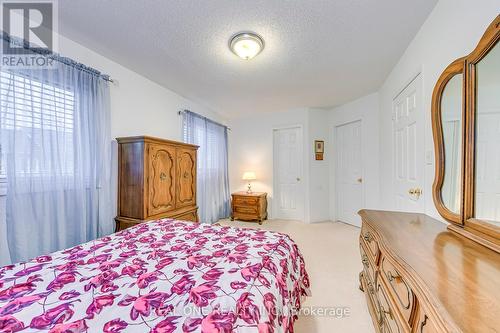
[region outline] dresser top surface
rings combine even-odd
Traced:
[[[360,214],[365,222],[379,235],[381,246],[386,251],[390,252],[401,263],[426,291],[434,301],[434,306],[439,309],[444,308],[456,325],[464,332],[497,332],[500,328],[500,254],[448,230],[446,225],[426,215],[410,213],[366,210],[361,210]]]

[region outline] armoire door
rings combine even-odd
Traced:
[[[171,210],[175,209],[175,190],[174,186],[175,174],[175,161],[176,155],[175,147],[171,147],[163,145],[149,144],[148,149],[148,216],[151,216],[167,212]]]
[[[196,158],[194,150],[178,148],[177,151],[177,189],[176,208],[193,205],[196,203]]]

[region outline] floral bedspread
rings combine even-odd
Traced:
[[[207,225],[163,219],[137,226],[97,240],[27,262],[0,268],[0,332],[32,332],[40,330],[54,332],[201,332],[206,333],[251,332],[267,333],[293,332],[293,324],[303,296],[309,294],[309,283],[303,259],[296,245],[287,235],[267,231]]]

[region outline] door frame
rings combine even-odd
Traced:
[[[307,180],[306,173],[309,171],[306,168],[305,151],[304,147],[305,139],[304,126],[301,124],[290,124],[292,125],[272,126],[272,154],[273,158],[272,163],[273,167],[273,189],[272,212],[272,218],[280,219],[278,212],[278,201],[276,196],[277,192],[277,179],[278,181],[276,166],[276,157],[275,136],[275,132],[281,130],[298,128],[301,132],[302,142],[301,141],[302,168],[302,172],[300,186],[301,192],[303,193],[302,204],[302,216],[298,219],[307,223],[310,221],[306,221],[306,211],[309,201],[309,197],[308,186],[305,185]]]
[[[426,203],[427,199],[426,190],[426,167],[427,163],[425,160],[426,151],[425,138],[425,130],[426,114],[424,108],[425,103],[424,92],[424,72],[423,67],[419,67],[411,73],[410,78],[402,82],[402,83],[393,95],[391,102],[391,180],[391,198],[390,202],[392,209],[397,210],[396,193],[397,193],[396,174],[396,167],[395,136],[394,111],[395,101],[414,81],[419,79],[421,84],[417,85],[420,90],[421,115],[419,119],[422,123],[422,131],[424,132],[423,149],[423,155],[422,163],[424,163],[422,171],[422,177],[421,181],[424,192],[422,198],[423,205],[421,213],[425,213],[427,205]]]
[[[364,130],[364,122],[362,116],[356,116],[352,118],[333,124],[331,134],[332,136],[331,143],[332,141],[331,148],[333,151],[331,153],[333,157],[333,162],[331,166],[331,171],[333,171],[333,177],[331,177],[331,185],[334,189],[333,193],[334,197],[331,203],[334,208],[331,217],[335,222],[339,221],[339,214],[338,203],[339,193],[340,189],[336,186],[338,182],[337,176],[338,155],[338,151],[335,147],[337,143],[338,128],[342,126],[348,125],[356,122],[360,122],[361,133],[360,136],[361,145],[363,148]],[[361,204],[363,208],[366,204],[365,177],[366,174],[365,169],[365,155],[361,150],[361,172],[363,181],[361,191]],[[339,222],[348,223],[343,221]],[[349,224],[353,226],[355,225]]]

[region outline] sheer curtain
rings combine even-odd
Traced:
[[[96,72],[84,67],[56,61],[54,69],[1,70],[0,127],[2,158],[6,172],[7,191],[6,210],[6,223],[8,246],[11,262],[23,261],[39,255],[70,247],[113,232],[111,182],[111,152],[109,90],[107,82]]]
[[[219,219],[228,217],[230,214],[230,201],[228,167],[228,140],[227,127],[223,126],[197,114],[189,111],[183,111],[183,136],[186,143],[195,144],[199,146],[198,154],[197,173],[198,177],[197,182],[197,200],[199,208],[199,215],[201,223],[216,223]]]

